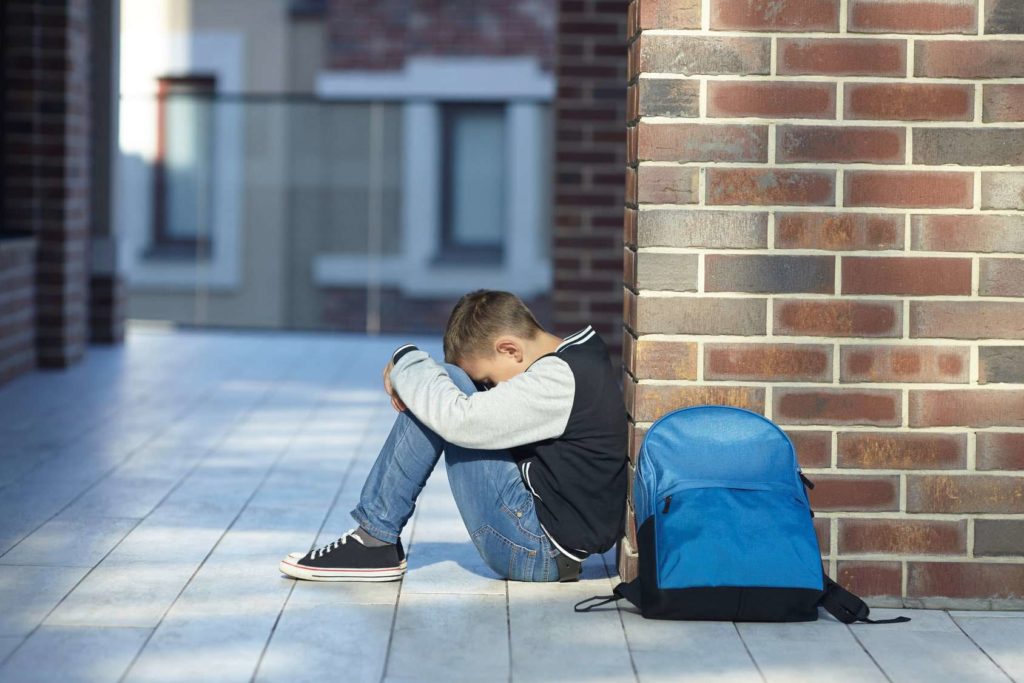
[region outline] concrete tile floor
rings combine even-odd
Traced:
[[[608,593],[617,580],[612,552],[587,560],[581,583],[541,585],[502,581],[483,564],[465,532],[440,467],[428,483],[402,539],[409,551],[409,570],[401,583],[359,584],[297,582],[278,573],[277,560],[286,553],[329,542],[355,524],[349,516],[366,474],[389,431],[394,413],[382,389],[381,372],[392,349],[410,340],[441,358],[440,340],[352,335],[170,331],[135,325],[122,348],[93,347],[84,363],[63,372],[37,372],[0,388],[0,681],[508,681],[1024,681],[1024,613],[913,611],[910,625],[847,627],[827,617],[809,624],[745,624],[648,621],[628,606],[576,615],[571,605],[584,597]]]

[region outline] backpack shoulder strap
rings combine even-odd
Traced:
[[[638,578],[628,583],[624,582],[620,582],[613,590],[613,594],[608,596],[594,596],[581,601],[574,606],[574,611],[579,612],[586,612],[596,607],[625,598],[639,608],[640,606],[640,593],[639,580]],[[595,600],[599,601],[582,608],[580,606]]]
[[[870,609],[863,600],[834,581],[829,577],[825,575],[825,591],[818,603],[837,619],[846,624],[857,622],[876,624],[899,623],[910,621],[910,618],[902,616],[883,620],[873,620],[868,617]]]

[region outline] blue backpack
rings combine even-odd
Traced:
[[[576,604],[575,610],[581,612],[624,597],[639,608],[644,618],[747,621],[808,621],[817,619],[819,603],[843,622],[886,623],[909,620],[904,617],[876,622],[868,619],[869,608],[863,601],[828,578],[824,573],[805,485],[813,487],[800,471],[791,440],[772,421],[747,410],[724,406],[701,406],[674,410],[656,420],[645,435],[638,458],[633,488],[639,570],[634,581],[618,583],[611,596],[596,596]],[[581,607],[594,599],[602,602]]]

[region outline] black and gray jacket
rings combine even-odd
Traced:
[[[537,358],[525,371],[489,389],[466,395],[451,381],[442,365],[412,344],[401,345],[392,355],[391,385],[411,412],[444,440],[464,447],[491,450],[510,449],[525,485],[532,492],[541,527],[555,546],[574,559],[609,550],[624,532],[627,476],[627,415],[622,394],[603,339],[590,325],[564,338],[556,350]]]

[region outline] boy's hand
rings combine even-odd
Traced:
[[[392,387],[390,380],[390,372],[393,367],[393,363],[390,360],[384,369],[383,376],[384,386],[386,391],[391,397],[392,406],[399,412],[406,410],[406,407]]]

